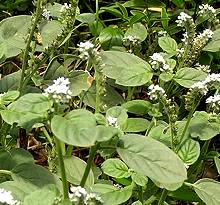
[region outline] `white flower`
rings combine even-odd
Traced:
[[[167,35],[167,31],[162,31],[162,30],[158,32],[158,35],[161,36],[166,36]]]
[[[77,197],[79,198],[83,196],[84,198],[87,194],[87,193],[85,189],[80,186],[74,187],[75,186],[71,186],[70,189],[70,190],[72,193],[73,194]]]
[[[185,51],[185,49],[183,48],[179,49],[176,50],[177,54],[176,52],[177,57],[180,57],[178,58],[182,57]]]
[[[49,86],[49,87],[44,90],[44,95],[49,96],[50,96],[56,100],[58,102],[64,101],[64,102],[70,99],[71,99],[72,92],[70,90],[69,86],[70,82],[68,78],[65,79],[64,77],[60,77],[57,79],[52,81],[55,83]]]
[[[159,95],[162,95],[166,96],[164,89],[158,85],[155,85],[153,84],[148,87],[149,91],[148,94],[151,100],[157,100]]]
[[[189,38],[187,32],[183,34],[183,39],[180,40],[183,42],[187,42],[188,38]]]
[[[203,15],[204,14],[211,13],[215,15],[216,15],[216,10],[211,6],[207,4],[203,4],[199,6],[200,12],[199,10],[198,14]]]
[[[182,11],[178,17],[178,20],[176,20],[177,26],[184,27],[187,21],[189,21],[193,22],[193,21],[192,17],[187,14],[183,12]]]
[[[210,66],[208,65],[201,65],[198,63],[196,63],[195,66],[196,69],[199,70],[200,70],[207,73],[211,72],[210,68],[209,70]]]
[[[3,92],[5,93],[0,93],[0,97],[2,97],[7,93]]]
[[[6,204],[9,205],[18,205],[21,203],[17,201],[17,199],[16,201],[12,195],[13,194],[9,191],[5,191],[7,190],[0,188],[0,203]]]
[[[137,44],[140,39],[136,36],[127,35],[129,36],[125,36],[123,39],[124,42],[129,42],[133,44],[133,45]]]
[[[158,53],[155,53],[151,56],[150,57],[151,59],[149,63],[151,64],[152,68],[156,70],[157,69],[158,69],[159,67],[160,71],[164,72],[162,71],[171,71],[172,73],[172,70],[168,64],[166,64],[165,60],[162,55]]]
[[[200,81],[195,83],[191,86],[191,88],[190,89],[201,93],[202,95],[206,95],[208,91],[208,87],[206,83],[206,81]]]
[[[98,201],[102,203],[103,202],[101,198],[101,196],[100,198],[97,194],[93,193],[89,193],[89,195],[88,193],[85,199],[85,204],[89,204],[89,202],[94,201]]]
[[[61,13],[71,8],[71,4],[68,5],[67,3],[64,3],[64,6],[63,4],[60,10]]]
[[[207,41],[212,38],[213,34],[214,34],[212,30],[208,29],[205,29],[204,31],[197,36],[197,38],[201,39],[205,39],[203,40]]]
[[[117,118],[110,116],[108,116],[107,119],[107,121],[109,125],[114,127],[118,127],[117,122]]]
[[[213,109],[213,113],[215,114],[219,113],[220,109],[220,95],[213,95],[215,96],[210,96],[210,97],[206,99],[206,103],[209,104],[210,104],[211,108]]]
[[[220,83],[220,73],[218,74],[213,73],[211,75],[210,73],[207,77],[206,76],[205,83],[209,84],[217,82],[218,83]]]
[[[85,42],[81,42],[76,46],[78,46],[78,50],[80,53],[80,58],[88,59],[91,53],[92,54],[98,54],[97,50],[95,48],[94,44],[90,43],[92,42],[87,41]]]
[[[42,16],[47,20],[49,20],[51,15],[50,16],[50,11],[46,9],[43,9],[43,11]]]

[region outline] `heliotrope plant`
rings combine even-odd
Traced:
[[[172,11],[163,3],[158,1],[156,9],[151,3],[130,1],[107,4],[96,0],[93,12],[93,5],[75,0],[62,4],[55,3],[51,4],[44,0],[35,0],[36,11],[32,16],[18,16],[7,18],[0,23],[0,44],[3,48],[0,54],[0,61],[5,69],[0,84],[0,112],[1,116],[0,137],[0,204],[9,205],[28,205],[32,204],[53,205],[97,205],[102,204],[107,205],[128,204],[137,205],[186,203],[214,205],[220,204],[220,185],[217,178],[220,173],[220,165],[218,149],[218,136],[220,132],[220,76],[218,72],[219,64],[219,38],[220,32],[218,16],[219,11],[210,5],[204,4],[191,9]],[[15,71],[13,66],[6,72],[8,64],[7,59],[12,66],[21,61],[21,69]],[[5,37],[13,21],[15,32]],[[211,177],[205,173],[211,168],[215,175]],[[92,13],[84,12],[87,8]],[[182,4],[174,3],[183,8]],[[112,15],[118,18],[112,19]]]

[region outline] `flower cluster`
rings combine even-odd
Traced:
[[[74,187],[75,186],[71,186],[70,189],[71,193],[69,193],[69,197],[71,202],[74,202],[75,205],[82,204],[88,205],[92,205],[94,204],[99,205],[103,204],[103,203],[100,197],[94,193],[88,193],[85,189],[80,186]]]
[[[210,97],[206,99],[206,103],[209,104],[212,109],[213,113],[218,114],[220,110],[220,95],[213,95],[215,96],[210,96]]]
[[[0,188],[0,204],[14,205],[18,205],[21,203],[14,199],[15,198],[11,195],[13,194],[9,191],[5,191],[7,190]]]
[[[137,36],[133,36],[129,35],[127,37],[126,35],[123,39],[123,43],[124,41],[125,45],[131,45],[129,44],[134,45],[135,45],[139,43],[140,41],[140,40]]]
[[[151,59],[149,63],[150,63],[153,69],[157,70],[159,67],[160,71],[164,72],[165,71],[171,71],[172,73],[172,70],[168,64],[166,64],[166,62],[162,55],[158,53],[155,53],[151,56],[150,57]]]
[[[210,13],[214,15],[216,15],[216,10],[211,6],[207,4],[203,4],[199,6],[200,11],[197,13],[200,15],[206,14],[210,14]]]
[[[203,32],[198,35],[197,35],[196,39],[197,37],[201,42],[202,40],[205,41],[205,43],[210,39],[212,38],[213,34],[214,34],[212,30],[208,29],[205,29]]]
[[[94,44],[90,43],[92,42],[87,41],[85,42],[81,42],[77,45],[78,47],[78,51],[80,52],[80,56],[79,57],[83,59],[87,59],[92,56],[97,55],[98,55],[98,52],[95,47]]]
[[[190,87],[192,88],[189,88],[195,92],[197,92],[201,94],[202,95],[206,95],[208,91],[208,87],[205,81],[200,81],[195,83]]]
[[[177,26],[181,27],[185,27],[188,22],[191,23],[193,23],[193,21],[192,17],[187,14],[183,12],[182,11],[178,17],[178,20],[176,20]]]
[[[64,3],[64,6],[63,4],[60,10],[61,14],[62,13],[71,8],[71,4],[68,5],[67,3]]]
[[[202,65],[198,63],[196,63],[195,66],[196,69],[199,70],[204,71],[202,72],[210,73],[211,72],[210,67],[209,65]]]
[[[46,20],[50,20],[51,14],[49,10],[45,9],[43,9],[43,11],[42,15]]]
[[[2,97],[7,93],[3,92],[5,93],[0,93],[0,97]]]
[[[164,31],[162,30],[158,32],[158,36],[167,36],[167,31]]]
[[[110,116],[108,116],[107,119],[108,124],[113,127],[117,127],[116,128],[118,127],[117,121],[117,118]]]
[[[157,100],[160,95],[166,96],[164,89],[158,85],[155,85],[153,84],[148,87],[149,90],[148,94],[151,100]]]
[[[52,81],[55,83],[49,86],[49,87],[45,89],[43,94],[47,96],[52,97],[57,102],[65,102],[71,99],[72,92],[71,92],[69,87],[70,83],[69,79],[68,78],[60,77],[57,79]]]

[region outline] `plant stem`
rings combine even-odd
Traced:
[[[132,100],[132,98],[134,91],[135,87],[128,87],[128,92],[127,96],[126,101],[128,101]]]
[[[55,137],[56,148],[57,150],[58,157],[59,163],[61,174],[62,183],[63,187],[63,193],[64,199],[68,199],[69,198],[68,191],[68,183],[67,181],[65,169],[63,157],[62,153],[61,142]]]
[[[7,170],[0,170],[0,174],[9,175],[13,174],[12,173],[11,171]]]
[[[98,66],[95,66],[95,74],[96,90],[96,96],[95,109],[95,113],[99,113],[100,111],[100,91],[101,87],[100,78],[100,71],[97,69],[99,69]]]
[[[138,190],[139,200],[142,204],[144,200],[143,199],[143,191],[141,186],[138,186]]]
[[[53,147],[53,143],[52,139],[48,133],[45,127],[43,127],[42,130],[45,136],[52,147]]]
[[[10,125],[5,122],[3,122],[3,123],[0,130],[0,142],[3,148],[7,147],[6,146],[6,139],[5,141],[6,138],[5,137],[8,133],[11,127],[11,125]]]
[[[37,4],[36,13],[35,19],[31,28],[27,41],[26,47],[24,52],[22,65],[21,76],[19,84],[19,87],[18,89],[21,93],[23,86],[23,81],[25,76],[25,72],[27,68],[28,64],[28,58],[30,46],[34,33],[40,17],[41,16],[42,4],[42,0],[37,0]]]
[[[66,152],[66,156],[71,156],[72,155],[73,147],[72,145],[68,145],[67,148]]]
[[[161,196],[159,200],[158,205],[163,205],[163,204],[166,199],[168,192],[168,190],[164,189],[163,190]]]
[[[151,197],[147,199],[144,203],[144,205],[149,205],[153,203],[157,198],[155,195],[152,195]]]
[[[98,147],[98,145],[95,145],[91,147],[90,150],[89,159],[88,157],[86,168],[85,170],[82,178],[80,184],[81,187],[84,187],[90,171],[95,155]]]

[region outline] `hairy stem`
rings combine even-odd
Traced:
[[[161,196],[158,202],[158,205],[163,205],[165,200],[166,200],[167,194],[168,194],[168,190],[164,189],[163,190]]]
[[[19,84],[19,86],[18,90],[21,92],[23,88],[23,81],[25,76],[25,72],[27,68],[28,64],[28,58],[30,46],[35,30],[37,25],[39,21],[40,15],[41,17],[42,4],[42,0],[37,0],[37,2],[36,15],[32,26],[28,37],[26,47],[24,52],[22,65],[21,76]]]

